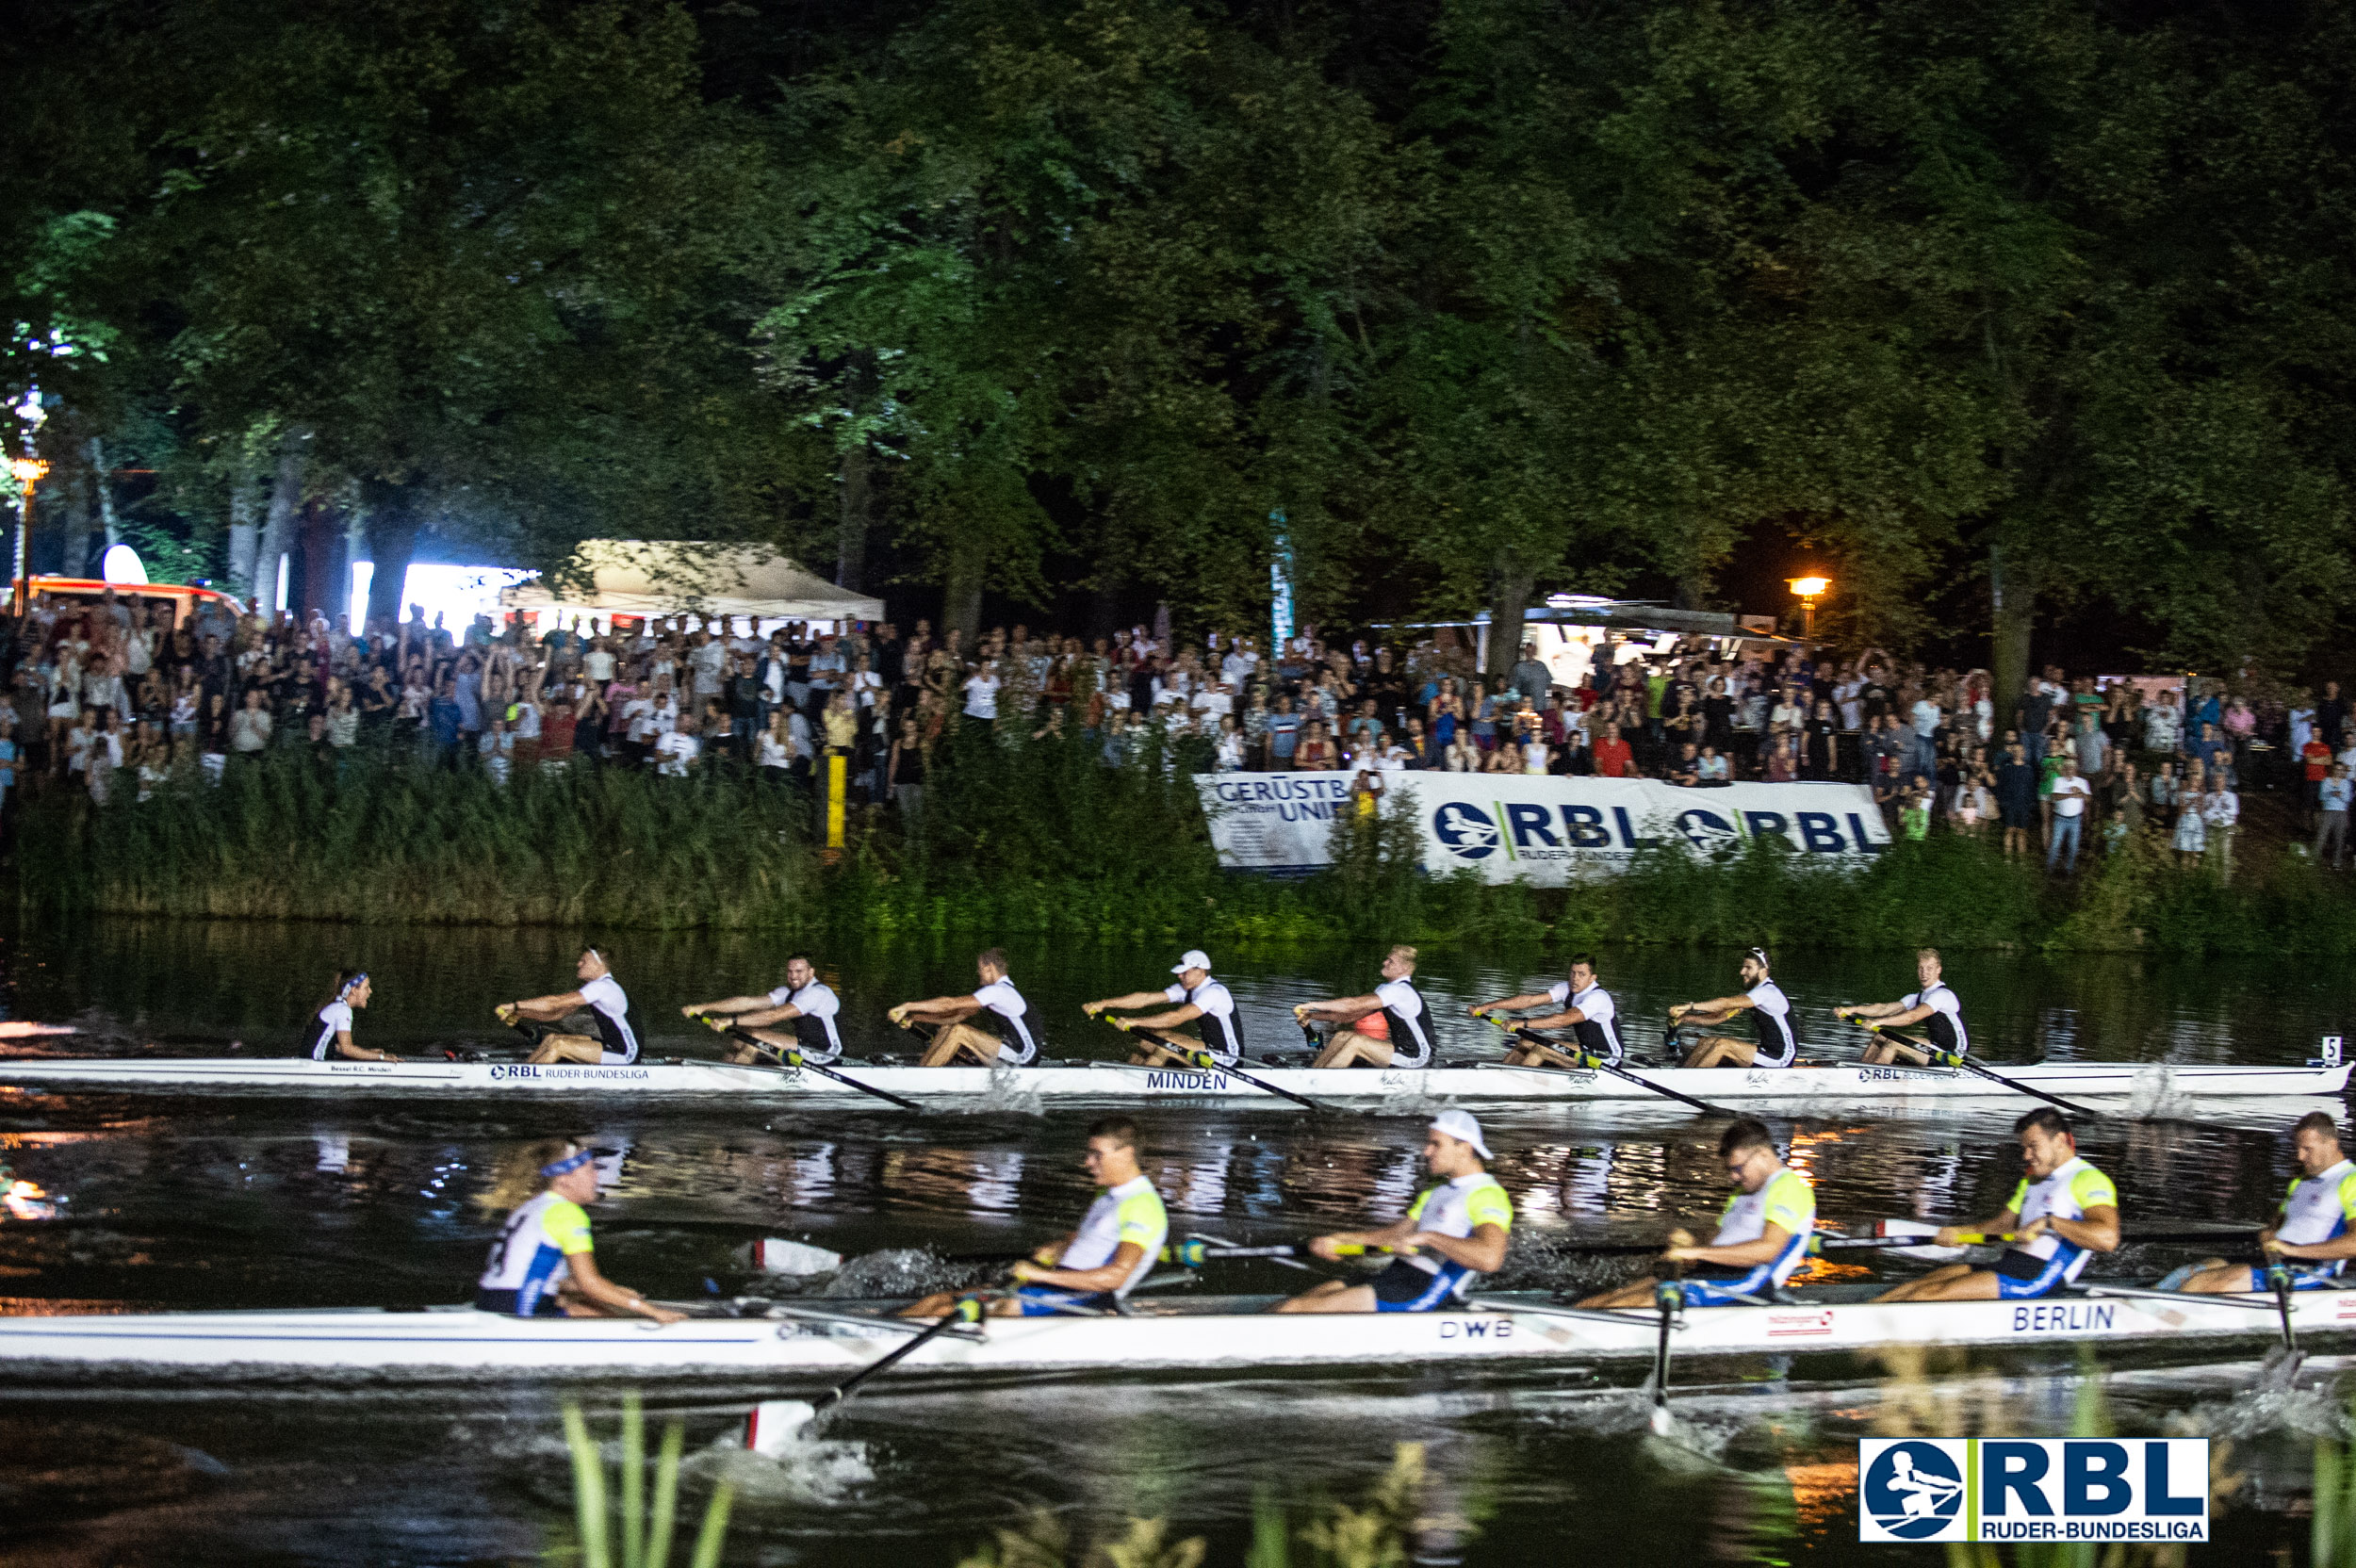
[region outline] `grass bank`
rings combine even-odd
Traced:
[[[1767,841],[1710,861],[1671,846],[1644,853],[1623,877],[1563,890],[1483,887],[1467,874],[1433,878],[1416,871],[1416,826],[1403,811],[1337,824],[1333,869],[1303,882],[1274,882],[1220,873],[1189,777],[1199,759],[1149,749],[1117,769],[1082,738],[1008,741],[961,732],[948,740],[914,826],[878,817],[831,863],[810,846],[809,804],[792,790],[719,774],[681,781],[581,764],[497,787],[479,774],[425,773],[407,759],[362,752],[331,768],[291,752],[232,767],[217,784],[193,776],[98,808],[77,792],[55,792],[27,803],[17,828],[17,890],[28,911],[416,923],[745,929],[874,938],[924,933],[1277,941],[1372,938],[1570,947],[1605,942],[1838,948],[1912,946],[2088,952],[2356,955],[2356,879],[2326,875],[2296,855],[2252,853],[2231,884],[2142,840],[2112,851],[2067,884],[1973,841],[1944,837],[1897,846],[1863,870],[1824,869]]]

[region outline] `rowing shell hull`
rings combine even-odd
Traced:
[[[653,1096],[731,1095],[880,1105],[884,1102],[818,1073],[732,1067],[710,1061],[660,1061],[624,1067],[454,1062],[321,1062],[302,1058],[120,1059],[0,1059],[0,1085],[119,1091],[334,1092],[503,1098],[549,1094]],[[848,1067],[847,1074],[892,1094],[926,1100],[1019,1105],[1038,1101],[1268,1100],[1270,1096],[1230,1072],[1132,1068],[1097,1064],[1019,1069]],[[1303,1097],[1328,1102],[1662,1101],[1662,1097],[1611,1074],[1585,1070],[1524,1070],[1486,1065],[1425,1070],[1258,1069],[1252,1075]],[[1987,1078],[1958,1070],[1845,1064],[1774,1070],[1646,1070],[1644,1080],[1704,1101],[1823,1102],[1841,1104],[1922,1099],[2022,1099]],[[2337,1097],[2345,1092],[2351,1068],[2048,1064],[2004,1070],[2018,1083],[2064,1098],[2134,1099],[2153,1105],[2176,1097]]]
[[[795,1387],[827,1385],[905,1339],[899,1330],[802,1319],[693,1320],[668,1326],[620,1320],[514,1319],[455,1308],[411,1312],[359,1310],[0,1318],[0,1385],[66,1378],[205,1384],[363,1378],[397,1381],[615,1377],[743,1378]],[[1512,1310],[1514,1298],[1491,1298],[1499,1310],[1421,1315],[1274,1316],[1260,1311],[1272,1298],[1226,1298],[1131,1317],[990,1319],[976,1338],[937,1338],[902,1364],[898,1375],[984,1378],[998,1374],[1251,1373],[1277,1367],[1544,1364],[1625,1361],[1652,1355],[1658,1321],[1650,1310],[1625,1314],[1625,1324]],[[2031,1347],[2085,1342],[2166,1348],[2194,1342],[2262,1341],[2278,1331],[2271,1307],[2076,1297],[2045,1301],[1739,1307],[1688,1310],[1672,1342],[1678,1358],[1857,1351],[1904,1345]],[[2304,1292],[2294,1298],[2294,1322],[2303,1336],[2356,1330],[2356,1292]]]

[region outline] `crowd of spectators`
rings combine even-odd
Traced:
[[[180,768],[217,776],[237,758],[301,746],[334,767],[369,743],[506,784],[518,770],[596,762],[679,777],[727,768],[822,790],[838,756],[857,799],[915,812],[945,727],[1083,737],[1112,766],[1133,760],[1150,737],[1168,765],[1222,770],[1350,771],[1360,793],[1378,797],[1396,775],[1419,770],[1652,778],[1700,790],[1747,780],[1868,784],[1895,835],[1998,834],[2004,851],[2070,871],[2097,834],[2159,833],[2185,859],[2213,858],[2230,874],[2244,778],[2263,763],[2299,787],[2319,858],[2345,862],[2356,731],[2336,683],[2315,699],[2256,706],[2211,682],[2097,681],[2049,668],[2000,703],[1985,670],[1925,669],[1870,648],[1851,657],[1798,644],[1684,640],[1670,649],[1604,638],[1583,679],[1565,685],[1530,645],[1504,674],[1481,678],[1461,648],[1329,646],[1303,635],[1268,653],[1250,635],[1166,648],[1141,627],[1116,640],[994,629],[970,649],[921,620],[905,639],[892,624],[840,630],[690,616],[599,628],[570,616],[546,626],[483,615],[456,632],[418,612],[354,635],[319,616],[235,617],[217,601],[201,602],[175,626],[168,605],[100,598],[33,603],[9,640],[15,661],[0,707],[0,774],[85,789],[100,801],[127,787],[145,797]]]

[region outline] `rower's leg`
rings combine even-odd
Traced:
[[[1876,1039],[1866,1047],[1859,1059],[1863,1065],[1890,1065],[1897,1048],[1891,1042]]]
[[[2197,1294],[2230,1294],[2248,1293],[2255,1290],[2254,1269],[2247,1266],[2232,1265],[2220,1259],[2210,1259],[2201,1265],[2177,1288],[2184,1292]]]
[[[986,1037],[979,1032],[961,1022],[943,1027],[936,1033],[921,1059],[920,1065],[926,1067],[941,1067],[949,1065],[962,1053],[978,1054],[969,1050],[971,1040]],[[990,1048],[994,1052],[995,1041],[990,1041]]]
[[[1337,1280],[1325,1282],[1308,1292],[1280,1303],[1272,1311],[1281,1314],[1336,1314],[1371,1313],[1376,1310],[1376,1298],[1372,1285],[1352,1283]]]
[[[1991,1270],[1974,1268],[1967,1264],[1949,1264],[1901,1285],[1874,1299],[1878,1302],[1994,1299],[1998,1295],[1998,1276]]]
[[[1599,1293],[1577,1303],[1583,1308],[1611,1310],[1651,1306],[1655,1303],[1657,1281],[1649,1276],[1612,1290]]]
[[[1346,1068],[1362,1062],[1378,1067],[1389,1065],[1393,1058],[1393,1049],[1388,1042],[1375,1039],[1349,1029],[1336,1032],[1314,1066],[1320,1069]]]
[[[955,1292],[937,1292],[899,1310],[894,1315],[904,1317],[941,1317],[952,1310],[957,1298]]]
[[[1139,1031],[1137,1036],[1137,1042],[1131,1059],[1132,1065],[1188,1067],[1194,1065],[1186,1053],[1203,1050],[1200,1041],[1171,1031]]]
[[[1715,1068],[1725,1066],[1749,1066],[1756,1054],[1756,1043],[1726,1037],[1709,1036],[1699,1039],[1681,1066],[1688,1068]]]
[[[531,1063],[543,1065],[561,1062],[595,1065],[602,1060],[602,1043],[585,1035],[548,1035],[528,1059]]]

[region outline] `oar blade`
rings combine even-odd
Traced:
[[[1930,1240],[1938,1234],[1939,1226],[1910,1219],[1886,1218],[1877,1222],[1874,1234],[1887,1239],[1923,1238],[1924,1245],[1898,1247],[1885,1250],[1888,1254],[1940,1263],[1958,1261],[1967,1255],[1968,1249],[1961,1246],[1938,1246]]]
[[[771,1400],[759,1403],[748,1415],[744,1444],[745,1450],[767,1457],[778,1457],[799,1442],[819,1414],[815,1407],[805,1400]]]
[[[836,1272],[843,1266],[843,1256],[828,1250],[779,1237],[763,1237],[753,1244],[752,1262],[761,1272],[795,1277],[807,1277]]]

